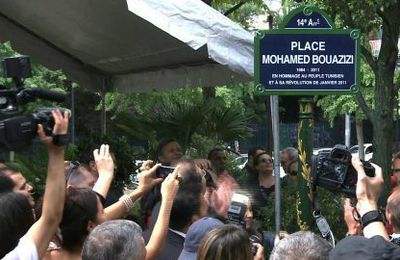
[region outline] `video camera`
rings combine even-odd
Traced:
[[[54,121],[51,112],[52,108],[44,108],[30,115],[25,115],[20,111],[19,106],[33,101],[37,98],[58,102],[64,102],[66,97],[64,93],[41,88],[24,88],[24,79],[31,77],[31,71],[30,58],[27,56],[20,56],[16,57],[7,57],[2,59],[0,67],[0,76],[7,78],[12,78],[16,87],[8,90],[4,85],[0,85],[0,151],[17,151],[29,146],[36,135],[38,124],[42,124],[47,135],[50,135],[54,126]]]
[[[335,145],[331,151],[325,152],[321,152],[312,158],[312,176],[314,184],[335,192],[341,192],[353,196],[355,195],[355,186],[357,182],[357,172],[351,164],[352,155],[345,145]],[[367,176],[371,177],[375,177],[375,168],[368,162],[361,160],[362,163]]]

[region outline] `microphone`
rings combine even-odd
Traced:
[[[38,88],[31,88],[27,89],[24,89],[17,94],[17,99],[19,104],[24,104],[33,100],[36,98],[38,98],[56,102],[65,102],[66,96],[66,94],[62,92],[48,89]]]

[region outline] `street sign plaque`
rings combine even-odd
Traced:
[[[289,14],[283,23],[282,29],[263,31],[259,31],[255,37],[255,81],[256,89],[259,93],[266,94],[291,95],[312,95],[357,93],[359,81],[359,30],[345,30],[335,29],[332,21],[321,11],[311,6],[297,8]]]

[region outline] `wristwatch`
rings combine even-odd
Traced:
[[[364,214],[361,218],[361,224],[362,228],[364,228],[369,224],[373,222],[374,222],[378,221],[383,222],[383,218],[381,212],[377,210],[373,210]]]

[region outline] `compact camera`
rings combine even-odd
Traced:
[[[354,196],[355,194],[355,185],[357,182],[357,172],[351,164],[352,155],[345,145],[335,145],[330,152],[321,152],[312,158],[312,176],[314,184],[332,191],[345,193]],[[368,177],[375,177],[375,169],[369,162],[363,161],[362,162],[365,172]]]

